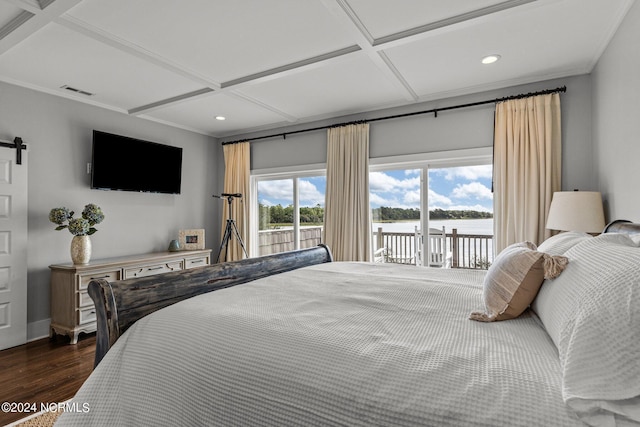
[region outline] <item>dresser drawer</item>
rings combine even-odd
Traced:
[[[96,314],[95,307],[91,306],[93,307],[84,308],[79,310],[78,312],[79,316],[78,320],[78,324],[83,324],[96,321]]]
[[[85,307],[93,307],[94,305],[93,301],[86,290],[83,290],[77,293],[78,299],[78,307],[84,308]]]
[[[209,259],[206,255],[202,257],[192,258],[185,259],[185,267],[186,269],[195,267],[204,266],[209,264]]]
[[[169,272],[181,270],[183,269],[183,261],[174,261],[168,263],[148,265],[148,266],[128,268],[124,270],[124,279],[143,277]]]
[[[120,274],[120,270],[115,270],[113,271],[109,271],[97,273],[88,274],[79,276],[79,290],[86,290],[88,285],[91,280],[98,279],[103,279],[109,281],[107,282],[112,282],[120,279],[121,275]]]

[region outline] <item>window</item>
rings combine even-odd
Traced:
[[[255,208],[252,217],[257,219],[251,228],[255,237],[252,241],[251,255],[258,256],[316,246],[322,242],[322,229],[324,217],[326,178],[324,171],[316,171],[285,174],[280,173],[272,174],[257,174],[252,176],[254,201]]]

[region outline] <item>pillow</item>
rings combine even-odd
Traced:
[[[524,242],[511,245],[506,248],[498,255],[489,269],[483,283],[483,298],[485,306],[485,312],[473,312],[470,316],[471,320],[486,322],[511,319],[515,318],[525,311],[534,299],[544,279],[556,277],[562,272],[567,261],[565,257],[557,256],[552,256],[536,251],[536,246],[530,242]]]
[[[586,424],[614,425],[620,420],[640,422],[640,329],[640,248],[626,235],[611,233],[584,240],[565,253],[570,262],[562,275],[555,280],[544,282],[532,306],[558,349],[562,372],[562,391],[564,400]]]
[[[582,232],[568,231],[570,232],[563,232],[555,235],[547,239],[539,245],[537,250],[552,255],[562,255],[569,249],[582,241],[594,237],[586,232]]]

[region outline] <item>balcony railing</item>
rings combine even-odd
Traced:
[[[445,244],[440,248],[431,248],[432,252],[438,250],[442,252],[443,266],[454,268],[477,269],[487,269],[493,261],[493,235],[458,233],[457,229],[453,229],[451,233],[445,233]],[[381,228],[374,232],[374,251],[377,255],[379,261],[394,263],[411,264],[421,264],[422,259],[417,241],[422,236],[417,232],[385,232]]]
[[[451,233],[445,233],[445,243],[442,249],[443,254],[443,266],[454,268],[477,269],[487,269],[493,261],[493,235],[457,233],[457,229],[453,229]],[[420,239],[420,234],[415,232],[385,232],[379,227],[373,234],[374,251],[378,260],[391,263],[410,264],[418,264],[422,262],[416,239]],[[277,229],[259,231],[259,254],[264,255],[286,251],[295,249],[293,229]],[[315,227],[304,227],[300,229],[300,248],[312,247],[322,243],[322,226]]]

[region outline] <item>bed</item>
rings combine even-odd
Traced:
[[[512,267],[501,253],[488,271],[431,269],[405,265],[333,262],[327,247],[323,247],[203,268],[187,278],[170,272],[167,279],[137,279],[136,292],[124,292],[119,283],[94,282],[90,286],[99,316],[96,367],[56,426],[126,425],[287,426],[527,426],[640,425],[640,224],[616,221],[597,237],[579,233],[561,233],[534,249],[518,246],[515,250],[537,259],[525,277],[531,279],[556,261],[567,260],[554,278],[541,278],[531,303],[518,314],[509,314],[515,305],[493,312],[488,283]],[[473,313],[484,315],[483,321],[469,320]]]

